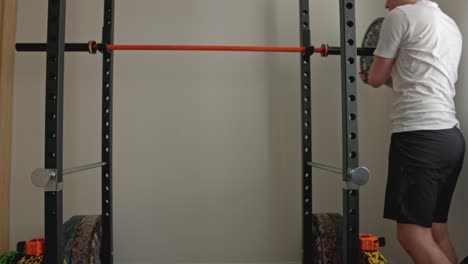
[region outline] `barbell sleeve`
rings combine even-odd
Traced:
[[[47,48],[47,44],[43,43],[17,43],[16,46],[16,51],[21,52],[45,52]],[[69,43],[65,44],[65,51],[70,52],[88,52],[89,48],[88,44],[80,43]]]

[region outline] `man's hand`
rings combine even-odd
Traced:
[[[366,73],[362,72],[360,72],[359,75],[361,79],[364,83],[368,84],[368,75]]]

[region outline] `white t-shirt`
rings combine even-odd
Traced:
[[[449,129],[459,125],[454,107],[455,86],[458,76],[458,70],[462,49],[462,36],[455,22],[440,10],[437,4],[428,0],[422,0],[414,4],[410,4],[397,7],[388,13],[383,23],[380,35],[380,39],[374,55],[386,58],[396,59],[391,75],[393,80],[393,108],[390,116],[392,123],[391,133],[419,130]]]

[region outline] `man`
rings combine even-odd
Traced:
[[[459,123],[457,119],[454,105],[455,87],[462,46],[462,39],[459,29],[453,20],[443,13],[435,2],[428,0],[387,0],[386,6],[390,11],[385,18],[381,30],[379,43],[374,54],[374,60],[368,76],[361,74],[361,79],[376,88],[385,84],[393,89],[394,94],[391,115],[391,144],[389,154],[389,169],[385,199],[384,217],[397,221],[397,236],[401,245],[417,264],[443,264],[458,263],[457,257],[449,238],[447,221],[452,197],[463,162],[465,149],[464,137],[458,129]]]

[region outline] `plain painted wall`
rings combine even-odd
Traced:
[[[301,253],[301,164],[299,55],[293,54],[174,52],[117,52],[115,57],[114,110],[114,226],[116,263],[185,263],[299,262]],[[298,1],[270,0],[157,0],[117,1],[116,6],[115,43],[126,43],[299,46]],[[31,185],[29,175],[35,169],[43,166],[45,58],[43,54],[18,54],[16,63],[12,179],[11,248],[19,241],[43,235],[43,191]],[[369,168],[372,174],[370,182],[361,189],[361,231],[385,236],[389,242],[382,252],[394,263],[411,263],[394,239],[394,224],[381,218],[386,175],[389,129],[390,89],[375,89],[359,85],[360,164]],[[66,54],[64,166],[69,167],[100,161],[100,57],[86,54]],[[313,94],[313,161],[341,166],[341,90],[339,57],[322,58],[315,55],[312,60]],[[64,219],[76,214],[98,214],[100,209],[100,172],[96,170],[65,177]],[[67,2],[67,42],[81,42],[100,39],[102,4],[89,0]],[[339,22],[338,1],[310,1],[313,44],[339,45]],[[19,6],[17,42],[46,41],[47,2],[20,0]],[[342,184],[340,177],[314,169],[314,212],[341,212]],[[468,219],[465,207],[467,180],[464,168],[451,213],[451,229],[457,250],[462,255],[468,253],[465,223]],[[372,19],[385,15],[384,1],[364,0],[357,2],[357,27],[358,43]],[[461,0],[440,1],[441,6],[455,18],[466,36],[468,19],[463,16],[468,4]],[[467,76],[460,74],[458,105],[463,130],[467,130],[468,107],[462,103],[468,96],[464,88]],[[464,52],[460,73],[466,69],[468,61]]]

